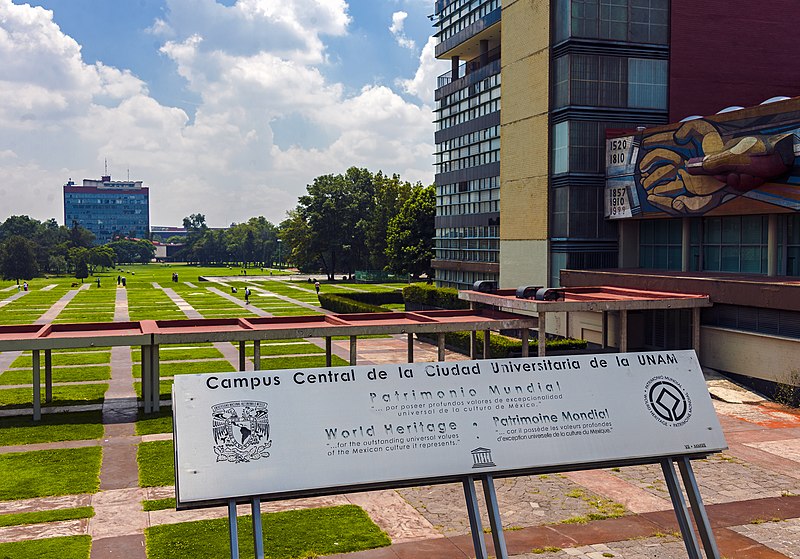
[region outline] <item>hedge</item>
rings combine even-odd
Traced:
[[[345,294],[339,293],[338,296],[347,298],[360,303],[379,306],[387,304],[400,304],[404,303],[404,296],[401,290],[391,290],[370,292],[354,292]]]
[[[517,339],[490,332],[490,358],[505,358],[521,356],[522,341]],[[452,332],[445,334],[445,345],[452,350],[468,355],[470,351],[470,332]],[[588,343],[584,340],[565,338],[547,339],[546,344],[547,351],[561,351],[586,348]],[[436,344],[436,335],[428,334],[418,334],[418,339]],[[478,353],[483,354],[483,336],[479,334],[477,338]],[[528,342],[533,356],[538,340],[533,339]]]
[[[458,299],[458,291],[453,288],[440,288],[423,283],[414,283],[403,288],[403,296],[408,309],[410,307],[450,309],[469,309],[469,302]]]
[[[379,306],[356,301],[348,296],[337,295],[324,293],[319,293],[318,296],[321,307],[332,312],[343,314],[354,313],[375,313],[379,312],[383,313],[392,311]]]

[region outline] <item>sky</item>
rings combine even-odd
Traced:
[[[12,214],[63,222],[62,185],[71,179],[80,184],[84,178],[99,179],[106,167],[113,180],[140,180],[149,187],[151,225],[180,225],[184,216],[203,213],[209,226],[220,227],[261,215],[278,225],[317,175],[342,173],[352,165],[399,176],[405,181],[433,183],[433,93],[437,76],[450,69],[446,62],[433,60],[432,0],[7,0],[0,3],[0,222]]]

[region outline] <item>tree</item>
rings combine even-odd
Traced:
[[[91,264],[93,272],[94,267],[99,266],[106,268],[114,267],[115,263],[116,255],[113,249],[107,245],[103,245],[98,247],[94,247],[88,251],[88,263]]]
[[[311,248],[312,237],[310,227],[298,209],[287,212],[287,218],[280,225],[280,238],[282,242],[280,260],[292,262],[301,272],[311,272],[319,270],[319,262]]]
[[[151,261],[155,254],[155,247],[149,240],[138,240],[123,239],[106,244],[105,247],[111,248],[116,256],[115,261],[121,263],[147,263]]]
[[[399,212],[411,193],[412,185],[408,182],[401,181],[399,175],[395,174],[391,177],[385,176],[379,171],[374,177],[374,190],[371,202],[364,218],[360,221],[359,226],[366,244],[368,253],[365,264],[369,269],[382,270],[388,265],[388,259],[386,253],[388,230],[388,224]]]
[[[432,274],[430,262],[434,255],[433,246],[435,211],[435,190],[433,186],[423,187],[418,185],[414,187],[409,198],[403,206],[399,214],[389,222],[386,253],[389,260],[389,268],[399,273],[418,275],[422,273]]]
[[[95,238],[95,235],[85,228],[81,226],[78,222],[73,220],[70,232],[70,243],[72,247],[78,247],[89,248],[93,246]]]
[[[12,235],[5,243],[2,262],[2,275],[4,279],[10,279],[15,280],[18,285],[21,279],[30,280],[38,273],[34,244],[25,238],[19,235]]]
[[[59,254],[60,255],[50,255],[48,263],[48,270],[56,274],[62,274],[66,273],[67,267],[67,261],[64,256]]]
[[[88,277],[89,273],[86,258],[86,253],[82,252],[75,263],[75,278],[81,279],[82,284],[84,279]]]
[[[350,168],[344,175],[325,175],[315,178],[312,184],[307,187],[308,194],[300,197],[298,206],[296,210],[305,221],[309,228],[308,249],[320,263],[329,279],[333,279],[335,273],[343,269],[351,271],[362,262],[366,252],[366,242],[357,223],[368,214],[368,207],[372,202],[374,187],[371,173],[365,169]],[[292,245],[292,256],[296,248]]]

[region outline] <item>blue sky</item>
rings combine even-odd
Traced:
[[[113,177],[141,180],[151,188],[151,223],[162,225],[178,224],[189,213],[204,212],[210,225],[221,226],[259,214],[279,223],[315,175],[343,172],[350,164],[402,175],[404,180],[433,182],[432,92],[437,75],[447,70],[447,63],[432,60],[431,24],[426,16],[433,11],[433,0],[28,0],[0,0],[0,171],[12,179],[0,187],[1,199],[13,201],[0,207],[0,220],[12,214],[63,218],[60,187],[67,179],[98,178],[106,158]]]

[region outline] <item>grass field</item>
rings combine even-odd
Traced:
[[[46,450],[0,455],[0,500],[11,500],[96,492],[99,488],[99,474],[102,451],[99,445],[85,448]]]
[[[273,559],[307,558],[336,553],[344,553],[387,546],[392,542],[370,519],[362,509],[353,505],[301,510],[266,514],[262,515],[262,529],[264,536],[265,555]],[[227,518],[150,527],[146,529],[146,547],[148,559],[214,559],[231,556],[227,535]],[[240,551],[242,557],[254,556],[253,546],[252,520],[248,517],[240,517],[238,522]]]

